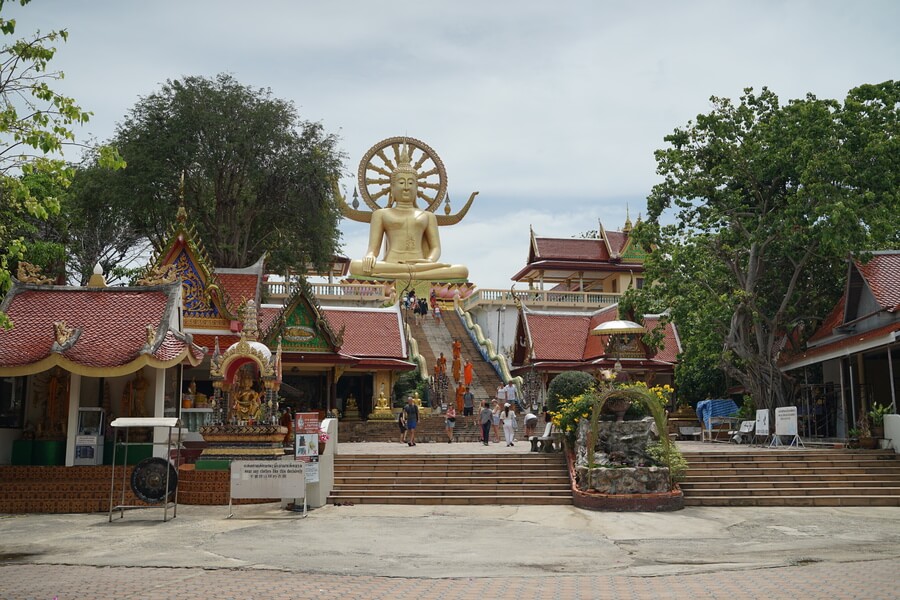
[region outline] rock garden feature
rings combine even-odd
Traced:
[[[553,420],[565,434],[575,506],[594,510],[626,510],[643,511],[676,510],[683,507],[683,496],[677,484],[685,469],[684,460],[675,446],[663,432],[667,432],[665,410],[657,395],[641,383],[618,386],[608,380],[601,385],[573,398],[562,399]],[[601,421],[604,405],[624,403],[641,404],[651,416],[633,421]]]

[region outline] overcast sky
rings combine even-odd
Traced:
[[[371,146],[389,136],[410,135],[432,146],[446,166],[455,211],[473,190],[481,193],[460,225],[441,228],[444,262],[468,264],[471,280],[481,287],[510,287],[510,277],[526,263],[530,225],[538,235],[569,237],[598,226],[620,230],[629,206],[632,219],[645,210],[645,199],[656,178],[653,151],[663,146],[663,136],[710,108],[710,95],[738,97],[745,86],[768,86],[784,101],[807,94],[841,99],[852,86],[900,78],[900,1],[634,1],[380,1],[84,0],[35,0],[23,8],[8,2],[3,15],[18,19],[17,35],[66,27],[70,36],[51,64],[67,75],[58,87],[95,115],[78,137],[106,139],[139,97],[154,92],[166,79],[229,72],[246,85],[271,88],[275,96],[293,101],[304,119],[322,122],[327,131],[338,134],[347,159],[345,186],[352,192],[358,161]],[[343,221],[344,254],[356,259],[364,253],[368,226]]]

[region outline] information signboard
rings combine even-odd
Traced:
[[[301,462],[273,460],[269,461],[231,461],[231,484],[230,488],[231,498],[298,498],[305,497],[305,478],[304,473],[305,463]]]
[[[319,479],[318,465],[319,461],[318,449],[319,445],[319,416],[317,412],[301,413],[297,412],[295,416],[295,460],[307,463],[305,472],[307,483],[317,483]]]
[[[775,409],[775,435],[796,436],[798,431],[798,414],[797,407],[780,407]]]
[[[768,437],[770,431],[769,422],[769,409],[760,409],[756,411],[756,416],[755,435],[758,437]]]

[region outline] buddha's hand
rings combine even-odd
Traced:
[[[373,270],[376,262],[376,257],[372,254],[368,254],[362,259],[363,271],[370,274]]]

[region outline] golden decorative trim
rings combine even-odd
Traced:
[[[61,320],[53,323],[55,340],[59,346],[65,346],[67,342],[71,339],[75,331],[74,328],[70,328],[66,326],[66,322]]]
[[[138,286],[150,286],[173,283],[177,279],[178,275],[175,264],[169,264],[150,268],[147,274],[136,282]]]
[[[54,353],[36,362],[24,365],[9,367],[0,367],[0,376],[23,376],[36,374],[58,366],[66,371],[88,377],[113,377],[131,374],[145,366],[149,366],[157,369],[166,369],[177,365],[187,359],[192,367],[198,366],[203,361],[194,357],[189,348],[185,348],[173,359],[166,361],[162,361],[148,354],[139,355],[135,360],[125,364],[112,367],[100,367],[86,366],[72,361],[60,354]]]
[[[49,285],[53,283],[53,279],[42,275],[41,268],[31,263],[19,260],[17,274],[17,278],[20,282],[41,285]]]

